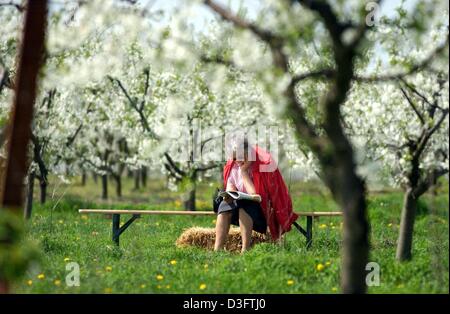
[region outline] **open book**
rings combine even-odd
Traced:
[[[261,202],[261,196],[257,194],[248,194],[243,192],[235,191],[220,191],[218,195],[224,197],[229,196],[236,200],[249,200],[259,202]]]

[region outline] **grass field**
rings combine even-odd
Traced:
[[[131,192],[132,180],[125,180],[123,190],[125,195],[120,200],[114,197],[105,203],[99,199],[100,187],[89,179],[86,187],[75,183],[69,186],[52,185],[49,190],[50,200],[44,205],[35,204],[32,218],[28,225],[27,236],[37,242],[41,249],[41,259],[14,288],[17,293],[339,293],[339,280],[341,229],[341,218],[322,218],[314,222],[314,242],[311,249],[306,250],[304,237],[294,230],[287,234],[283,245],[260,244],[244,255],[223,252],[216,253],[196,248],[179,249],[174,242],[184,229],[193,226],[214,227],[214,217],[144,216],[131,225],[121,237],[120,248],[115,247],[111,240],[111,220],[102,215],[81,215],[76,211],[81,208],[180,209],[179,194],[167,191],[161,181],[152,181],[147,188]],[[426,195],[421,204],[415,227],[413,257],[412,261],[400,264],[394,259],[402,199],[402,193],[393,191],[369,195],[369,212],[371,224],[371,261],[377,262],[381,266],[380,285],[368,288],[370,293],[449,293],[449,257],[448,190],[446,186],[436,196]],[[338,210],[326,190],[317,185],[296,183],[291,189],[296,212],[313,210],[328,211]],[[80,287],[69,287],[65,285],[66,265],[70,262],[77,262],[80,266]],[[200,185],[198,195],[198,209],[208,210],[214,186],[205,183]]]

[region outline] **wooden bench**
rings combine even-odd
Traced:
[[[88,214],[103,214],[112,215],[112,239],[118,246],[120,236],[134,221],[142,215],[174,215],[197,216],[214,216],[217,214],[212,211],[185,211],[163,210],[146,210],[102,209],[79,209],[79,213]],[[300,225],[296,220],[293,224],[300,233],[305,236],[307,249],[311,246],[313,234],[313,219],[316,217],[327,217],[342,216],[342,212],[295,212],[300,217],[306,217],[306,230],[300,226]],[[130,219],[120,226],[120,215],[131,215]]]

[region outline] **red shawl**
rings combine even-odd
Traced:
[[[251,169],[256,193],[262,197],[261,206],[273,240],[279,239],[283,233],[290,231],[292,223],[299,217],[293,212],[292,203],[289,193],[281,174],[270,154],[266,151],[256,145],[253,149],[256,151],[256,161],[252,161]],[[226,164],[223,171],[224,189],[226,188],[228,177],[235,162],[231,158]],[[275,168],[268,172],[260,171],[262,167]]]

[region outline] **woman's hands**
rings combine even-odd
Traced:
[[[239,165],[239,166],[241,170],[241,172],[245,172],[243,171],[247,172],[251,165],[251,162],[249,161],[244,161],[244,163],[243,161],[241,165]]]
[[[256,194],[256,190],[254,186],[253,182],[251,178],[248,170],[251,164],[251,162],[245,161],[240,167],[241,171],[241,174],[245,188],[248,194]]]

